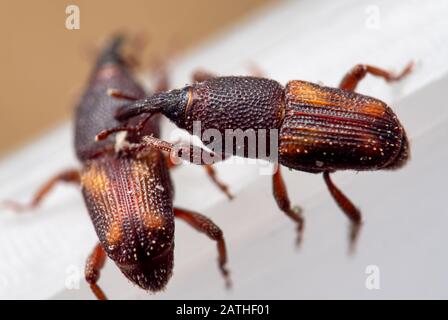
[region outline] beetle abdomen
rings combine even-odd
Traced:
[[[348,91],[320,86],[312,83],[301,81],[292,81],[287,84],[286,91],[286,108],[284,121],[281,128],[279,152],[282,164],[295,169],[316,172],[348,169],[361,170],[373,170],[383,168],[394,162],[400,152],[402,144],[405,140],[404,131],[397,118],[390,108],[384,103],[376,99]]]
[[[172,187],[163,156],[160,152],[156,151],[150,153],[147,159],[139,159],[125,157],[105,156],[85,163],[81,178],[83,195],[91,218],[102,245],[110,258],[115,261],[125,275],[135,283],[146,289],[156,290],[164,287],[171,274],[173,263],[174,219],[172,205]]]

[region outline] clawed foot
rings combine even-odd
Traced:
[[[15,201],[9,200],[5,200],[0,203],[0,207],[10,210],[16,213],[20,213],[24,212],[29,211],[35,208],[35,205],[31,203],[25,204],[20,203]]]
[[[294,213],[297,218],[297,230],[296,247],[299,249],[301,247],[303,240],[303,234],[305,222],[303,216],[303,209],[299,206],[294,206],[292,209]]]
[[[362,225],[362,223],[351,223],[350,227],[349,236],[349,247],[348,251],[349,255],[353,255],[355,252],[356,247],[359,237],[360,232]]]

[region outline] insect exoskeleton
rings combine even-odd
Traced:
[[[139,159],[126,157],[106,156],[96,160],[87,162],[81,173],[81,180],[82,190],[87,207],[97,234],[106,253],[132,282],[138,284],[141,288],[153,291],[157,291],[165,287],[172,273],[173,263],[174,235],[173,198],[171,181],[169,177],[163,156],[160,152],[155,152],[147,158]]]
[[[359,170],[375,170],[403,165],[408,157],[408,144],[404,129],[390,107],[380,100],[349,91],[326,87],[303,81],[290,81],[286,87],[286,105],[285,116],[280,131],[279,155],[280,163],[288,167],[305,171],[318,172],[350,169]]]

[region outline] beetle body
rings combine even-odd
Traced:
[[[412,70],[412,62],[398,75],[370,65],[356,65],[343,79],[338,90],[299,80],[289,81],[285,87],[273,80],[257,77],[211,77],[200,73],[201,81],[184,88],[156,94],[119,109],[115,117],[122,122],[143,114],[163,113],[178,126],[196,135],[215,152],[225,156],[232,155],[271,160],[273,151],[278,163],[292,169],[313,173],[322,173],[325,182],[333,198],[351,222],[350,242],[352,250],[362,222],[361,212],[331,180],[330,173],[340,170],[367,170],[396,169],[402,167],[409,158],[409,145],[405,131],[394,112],[383,101],[353,92],[357,85],[368,73],[382,78],[389,82],[400,80]],[[298,237],[296,242],[300,243],[304,222],[300,212],[291,206],[286,187],[280,172],[280,166],[276,166],[273,176],[273,194],[279,208],[297,224]],[[254,133],[257,140],[246,138],[245,130]],[[159,146],[161,141],[147,141],[148,146]],[[241,136],[235,140],[237,129]],[[201,131],[195,130],[198,123]],[[277,143],[274,150],[272,141]],[[113,129],[105,132],[113,133]]]
[[[114,261],[121,271],[129,280],[143,289],[154,292],[164,289],[172,274],[174,250],[174,217],[182,219],[199,232],[203,233],[216,242],[218,254],[218,266],[228,286],[230,286],[229,272],[226,267],[227,255],[223,233],[219,227],[208,218],[194,211],[173,207],[174,190],[168,170],[176,165],[168,160],[160,149],[151,147],[138,151],[131,152],[132,147],[141,143],[143,137],[149,135],[155,138],[159,136],[159,124],[157,118],[137,117],[129,121],[139,128],[116,139],[109,137],[99,142],[94,138],[99,131],[120,124],[113,118],[117,110],[128,102],[116,100],[108,95],[108,88],[117,88],[137,98],[146,96],[144,91],[134,79],[120,53],[121,37],[115,37],[103,51],[99,58],[86,89],[76,109],[75,122],[75,152],[82,165],[81,170],[69,169],[61,172],[50,179],[37,191],[30,204],[22,205],[12,201],[7,203],[16,211],[36,207],[58,182],[71,182],[81,185],[83,197],[99,241],[86,261],[85,277],[97,299],[108,299],[97,283],[107,257]],[[218,179],[212,166],[205,166],[206,171],[214,183],[230,198],[232,197],[227,186]],[[162,72],[158,84],[158,90],[167,90],[167,76]]]
[[[113,137],[97,143],[94,138],[98,131],[118,124],[113,115],[119,107],[127,102],[111,98],[107,93],[108,87],[117,87],[139,97],[144,97],[144,91],[133,79],[118,52],[121,39],[116,39],[102,54],[88,84],[87,89],[76,109],[75,126],[75,151],[83,166],[81,173],[81,185],[85,203],[102,247],[108,255],[131,281],[144,289],[155,291],[164,288],[172,273],[173,264],[174,234],[173,190],[164,155],[156,149],[147,151],[147,156],[137,159],[136,155],[116,155],[114,151],[115,141]],[[157,120],[153,119],[146,124],[141,133],[158,136],[159,132]],[[138,141],[138,134],[130,134],[127,140]]]
[[[361,170],[374,170],[401,167],[408,157],[408,144],[405,132],[397,117],[387,105],[379,100],[349,91],[326,87],[303,81],[291,81],[284,87],[274,80],[252,77],[219,77],[210,79],[183,89],[164,93],[169,104],[158,103],[164,107],[159,110],[178,125],[193,134],[193,125],[196,121],[200,122],[202,133],[209,129],[218,130],[226,139],[226,129],[254,130],[256,134],[260,129],[269,130],[273,129],[278,130],[278,148],[279,163],[290,168],[315,173],[348,169]],[[144,108],[138,112],[137,104],[122,108],[118,115],[121,120],[140,113]],[[250,148],[246,139],[241,147],[246,150]],[[266,150],[271,145],[267,139]],[[156,99],[157,95],[148,99]],[[209,140],[202,140],[207,144]]]

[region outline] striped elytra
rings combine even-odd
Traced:
[[[313,172],[331,171],[348,169],[361,170],[374,170],[402,165],[408,157],[408,144],[404,130],[393,111],[382,101],[349,91],[326,87],[303,81],[292,81],[287,84],[285,92],[286,106],[284,119],[280,129],[279,140],[279,155],[280,163],[294,169]]]
[[[127,157],[105,156],[85,163],[81,176],[82,190],[88,211],[100,241],[107,254],[120,268],[127,277],[142,288],[154,291],[163,288],[170,277],[173,265],[174,231],[174,224],[172,203],[173,195],[171,182],[163,155],[159,152],[152,152],[148,157],[141,159]]]

